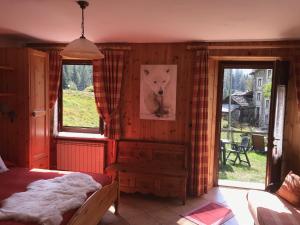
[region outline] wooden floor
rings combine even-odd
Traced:
[[[182,206],[179,201],[172,199],[159,198],[137,194],[121,194],[120,216],[116,217],[113,213],[113,206],[107,213],[100,224],[103,225],[179,225],[196,225],[180,216],[181,215],[209,202],[214,201],[228,205],[232,210],[235,216],[223,225],[253,225],[253,221],[248,211],[246,197],[247,190],[222,187],[218,187],[210,191],[200,198],[189,198],[186,205]]]

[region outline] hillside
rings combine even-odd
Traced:
[[[64,116],[63,121],[63,125],[66,126],[91,127],[99,127],[99,119],[95,103],[94,96],[93,92],[82,91],[78,91],[66,89],[67,90],[63,90],[63,114]]]

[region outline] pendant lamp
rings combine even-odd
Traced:
[[[90,4],[86,1],[77,1],[77,2],[81,9],[82,13],[82,24],[81,22],[82,33],[80,38],[76,39],[70,43],[61,51],[60,55],[64,57],[65,58],[75,59],[86,60],[92,60],[101,59],[105,56],[101,53],[96,45],[84,37],[84,9]]]

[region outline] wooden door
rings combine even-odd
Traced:
[[[278,184],[281,180],[282,158],[284,149],[283,148],[283,138],[284,134],[283,132],[284,126],[285,106],[287,85],[289,72],[289,63],[285,61],[276,61],[274,67],[275,76],[273,80],[272,96],[270,112],[270,124],[269,135],[268,148],[267,171],[267,184],[273,183]]]
[[[29,52],[29,80],[30,78],[29,87],[29,91],[30,95],[29,98],[30,110],[29,114],[30,118],[29,150],[30,166],[32,168],[49,168],[49,139],[50,141],[49,132],[49,115],[48,92],[48,78],[49,80],[48,71],[48,57],[47,53],[42,52],[30,49]]]

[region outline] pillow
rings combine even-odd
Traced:
[[[300,207],[300,177],[292,172],[291,170],[286,177],[284,181],[280,188],[276,193],[278,195],[282,198],[286,200],[293,205],[297,207]]]
[[[8,171],[8,169],[4,163],[0,155],[0,173],[7,171]]]

